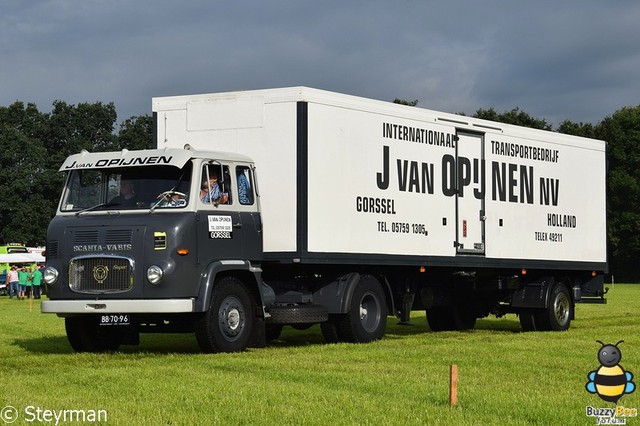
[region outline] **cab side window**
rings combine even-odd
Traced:
[[[252,205],[254,201],[253,190],[253,185],[251,173],[250,168],[246,166],[236,166],[236,174],[238,199],[241,205]]]
[[[203,166],[199,198],[202,203],[215,205],[222,204],[229,204],[231,200],[230,181],[229,168],[230,167],[211,164]]]

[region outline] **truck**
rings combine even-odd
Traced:
[[[578,302],[605,303],[604,275],[607,271],[605,190],[606,142],[304,87],[283,88],[152,98],[155,149],[135,151],[80,153],[68,157],[59,170],[68,174],[57,212],[48,229],[46,272],[49,300],[42,302],[42,311],[63,317],[69,342],[75,351],[108,351],[139,342],[140,332],[193,332],[202,352],[238,352],[250,347],[261,347],[278,338],[286,325],[302,330],[317,324],[326,342],[368,343],[383,338],[389,315],[409,325],[412,311],[423,311],[431,331],[474,329],[478,317],[516,315],[524,331],[563,331],[569,329]]]
[[[27,266],[33,271],[37,266],[37,261],[45,260],[43,256],[37,255],[31,256],[31,248],[26,247],[24,243],[15,243],[11,242],[0,246],[0,295],[9,295],[9,284],[7,281],[7,276],[12,266]]]

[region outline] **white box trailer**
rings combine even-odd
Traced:
[[[42,310],[64,317],[68,339],[76,351],[103,351],[138,342],[140,332],[193,332],[205,352],[236,351],[263,345],[280,335],[283,326],[307,327],[318,323],[327,342],[369,342],[384,337],[388,314],[408,324],[412,310],[425,310],[432,331],[473,329],[477,318],[517,314],[524,331],[569,329],[576,301],[604,303],[603,276],[606,270],[605,142],[508,125],[301,87],[156,98],[152,99],[157,147],[151,150],[92,153],[83,152],[69,157],[60,168],[68,175],[58,210],[48,229],[46,279],[49,300],[42,302]]]
[[[201,95],[153,98],[153,111],[157,121],[157,148],[190,146],[197,149],[236,152],[252,157],[257,165],[264,230],[264,257],[286,261],[324,261],[459,266],[602,270],[606,269],[605,142],[581,138],[301,87]]]

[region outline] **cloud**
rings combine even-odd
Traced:
[[[479,108],[510,109],[517,106],[535,116],[557,124],[567,118],[575,121],[596,122],[623,106],[636,104],[640,84],[633,74],[640,64],[640,48],[635,37],[640,7],[632,2],[601,2],[592,0],[556,2],[455,1],[451,2],[385,1],[320,2],[283,0],[230,2],[226,1],[60,1],[9,2],[0,15],[0,104],[7,105],[16,100],[35,102],[41,110],[46,110],[56,98],[71,103],[100,101],[115,102],[121,120],[134,115],[149,114],[152,96],[200,93],[259,88],[304,85],[378,99],[418,99],[420,107],[471,114]]]

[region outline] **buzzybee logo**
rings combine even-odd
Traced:
[[[625,371],[619,363],[623,357],[618,345],[624,341],[620,341],[614,345],[610,344],[605,344],[598,340],[597,342],[602,345],[598,352],[598,359],[601,365],[598,369],[588,373],[588,381],[585,386],[588,393],[595,393],[604,401],[616,403],[625,394],[629,394],[635,391],[635,384],[632,380],[634,375],[629,371]]]
[[[622,354],[618,345],[624,341],[620,341],[615,344],[606,344],[598,340],[597,342],[601,345],[598,351],[599,368],[588,373],[588,381],[585,385],[587,392],[598,395],[604,401],[616,404],[615,408],[595,408],[591,406],[586,406],[586,416],[596,418],[598,424],[626,424],[627,417],[637,417],[637,408],[628,408],[623,406],[617,405],[618,401],[623,395],[633,393],[636,387],[633,381],[633,375],[630,371],[626,371],[620,364],[622,358]]]

